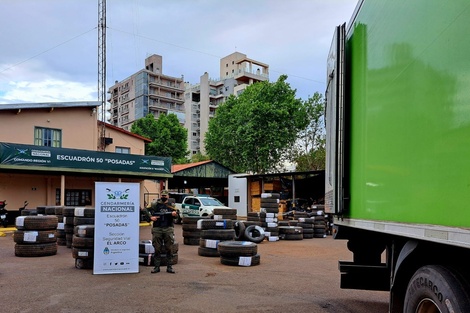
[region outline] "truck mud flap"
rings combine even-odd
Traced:
[[[341,277],[340,288],[345,289],[361,289],[365,290],[390,291],[390,270],[384,262],[380,266],[366,265],[361,265],[346,261],[339,261],[339,269],[341,273]]]

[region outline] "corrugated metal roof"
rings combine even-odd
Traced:
[[[101,102],[97,101],[77,101],[73,102],[55,102],[33,103],[27,103],[5,104],[0,104],[0,110],[5,110],[30,109],[53,108],[57,108],[80,107],[97,107],[101,105]]]
[[[194,163],[172,165],[171,170],[172,174],[173,173],[188,169],[189,168],[195,167],[212,162],[214,161],[210,160],[205,160],[207,161],[202,161]]]

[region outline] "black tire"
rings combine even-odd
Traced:
[[[200,241],[199,237],[195,238],[191,238],[185,237],[183,239],[183,244],[185,245],[189,245],[194,246],[199,245],[199,239]]]
[[[232,220],[224,219],[216,220],[209,219],[205,220],[201,220],[198,224],[202,230],[213,229],[233,229],[233,222]]]
[[[194,231],[198,230],[199,232],[198,225],[196,224],[187,224],[183,223],[182,226],[182,230],[185,231]]]
[[[273,208],[261,208],[262,211],[266,213],[279,213],[279,208],[277,207]]]
[[[274,208],[278,209],[279,206],[278,203],[274,203],[269,202],[265,203],[261,203],[261,205],[260,205],[262,209],[261,210],[264,208]]]
[[[81,207],[83,208],[75,208],[74,212],[74,216],[77,217],[81,217],[94,218],[95,216],[95,209],[93,208],[85,208]]]
[[[94,249],[92,249],[76,248],[72,247],[72,257],[76,259],[93,259],[94,253]]]
[[[55,232],[55,236],[57,239],[62,238],[66,238],[66,234],[64,230],[58,229]]]
[[[282,234],[301,234],[303,233],[303,229],[302,227],[294,226],[279,226],[279,233]]]
[[[202,230],[201,233],[201,238],[204,239],[225,240],[234,240],[235,236],[235,230],[233,229],[210,229],[206,230]]]
[[[237,209],[225,208],[217,208],[213,209],[213,214],[216,215],[236,215],[237,213]]]
[[[72,247],[77,248],[93,248],[94,246],[94,238],[86,237],[80,237],[76,235],[74,235],[72,239]]]
[[[261,204],[272,203],[276,203],[276,206],[279,202],[279,200],[275,198],[261,198],[260,201]]]
[[[63,216],[68,217],[73,217],[75,212],[75,207],[71,207],[67,206],[68,207],[63,207],[62,212]]]
[[[257,255],[244,257],[220,257],[221,264],[225,265],[236,266],[243,266],[241,267],[247,266],[255,266],[260,264],[260,256],[258,253]],[[241,264],[245,264],[246,265],[241,265]]]
[[[298,233],[296,234],[284,234],[283,239],[288,240],[303,240],[303,235],[302,233]]]
[[[63,215],[63,208],[65,207],[60,206],[56,206],[54,207],[55,209],[55,215]]]
[[[80,269],[93,269],[93,259],[75,259],[75,268]]]
[[[58,223],[58,218],[55,216],[21,216],[16,218],[15,224],[17,229],[34,230],[56,230]]]
[[[262,193],[261,195],[261,199],[270,199],[268,198],[280,199],[280,193]]]
[[[74,226],[79,225],[94,225],[95,221],[95,218],[93,217],[74,217],[73,220],[73,224]]]
[[[55,243],[46,243],[44,244],[16,244],[15,247],[15,256],[22,257],[35,257],[48,256],[55,255],[57,252],[57,244]]]
[[[148,266],[154,266],[154,254],[152,253],[139,253],[139,265]]]
[[[264,240],[265,236],[265,233],[263,228],[259,226],[255,225],[251,225],[247,227],[246,227],[244,235],[246,239],[247,240],[256,243],[260,243]]]
[[[56,230],[41,230],[35,231],[29,230],[31,231],[25,230],[27,231],[21,230],[16,230],[13,235],[14,243],[29,244],[50,243],[54,243],[57,239],[55,235]]]
[[[201,247],[198,247],[198,254],[199,256],[212,257],[219,257],[220,255],[217,249]]]
[[[246,227],[244,222],[242,221],[235,221],[234,225],[235,235],[235,240],[243,240],[244,238],[244,234]]]
[[[55,215],[55,207],[47,206],[49,207],[45,207],[45,214],[48,215]]]
[[[21,216],[23,216],[37,215],[37,210],[35,209],[24,209],[23,211],[22,209]]]
[[[81,237],[94,237],[94,233],[95,227],[94,225],[78,225],[74,227],[74,229],[73,233],[78,236]]]
[[[414,312],[470,312],[470,301],[469,286],[458,275],[448,268],[440,265],[429,265],[419,268],[411,278],[406,291],[404,305],[404,313]],[[452,311],[448,308],[454,309]]]
[[[204,248],[217,249],[218,243],[219,245],[220,240],[206,239],[199,238],[199,246]],[[230,241],[232,241],[231,239]]]
[[[256,243],[251,242],[247,241],[227,241],[223,242],[220,242],[217,247],[221,257],[230,257],[249,256],[253,256],[257,254],[258,247]]]
[[[238,218],[238,216],[236,215],[222,215],[222,219],[233,220],[237,220]]]
[[[199,239],[201,236],[201,232],[200,230],[188,231],[183,230],[182,234],[184,238],[194,238]]]

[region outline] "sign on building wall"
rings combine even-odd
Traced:
[[[139,269],[139,216],[140,212],[139,203],[140,187],[138,183],[125,183],[95,182],[95,223],[94,246],[94,259],[93,274],[109,274],[132,273],[138,273]]]
[[[55,168],[60,169],[73,169],[106,172],[133,172],[157,174],[171,174],[171,158],[163,157],[128,154],[113,153],[109,152],[99,152],[88,150],[69,149],[8,143],[0,142],[0,165],[32,167],[43,167],[49,169]]]

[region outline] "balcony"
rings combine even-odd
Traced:
[[[169,100],[172,102],[175,102],[179,104],[183,104],[184,102],[184,100],[182,94],[180,95],[174,94],[172,93],[170,94],[162,92],[149,90],[149,95],[150,99],[155,100],[160,99],[158,98]]]

